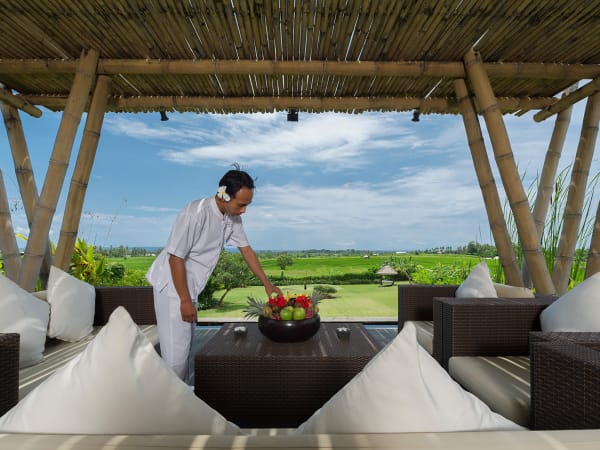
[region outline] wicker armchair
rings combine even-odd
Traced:
[[[530,340],[531,380],[531,428],[536,429],[600,429],[600,333],[555,333],[533,332]]]
[[[153,294],[152,287],[96,287],[96,308],[94,320],[94,326],[101,326],[106,324],[111,313],[119,306],[124,306],[128,311],[135,322],[140,325],[156,324],[156,318],[153,305]],[[0,417],[18,402],[19,392],[19,335],[14,333],[6,334],[2,333],[0,337],[0,391]]]
[[[532,298],[445,298],[437,297],[433,298],[434,350],[433,355],[444,368],[448,368],[448,360],[454,356],[492,356],[529,355],[529,331],[540,331],[539,316],[542,310],[552,303],[557,297],[548,296]]]
[[[398,330],[401,331],[405,321],[433,321],[433,297],[454,297],[457,289],[459,285],[432,285],[410,284],[398,285]]]
[[[471,360],[468,365],[462,366],[462,376],[466,371],[475,383],[465,384],[466,388],[486,402],[494,410],[514,420],[501,409],[507,405],[498,405],[488,401],[487,393],[482,394],[478,389],[489,389],[491,381],[483,379],[494,371],[494,382],[502,378],[516,379],[518,375],[500,364],[499,359],[506,360],[513,358],[527,364],[526,394],[528,417],[526,423],[518,422],[532,429],[587,429],[600,427],[600,333],[541,333],[539,316],[542,310],[552,303],[557,297],[539,297],[531,299],[499,299],[495,298],[477,299],[434,298],[434,356],[459,382],[464,383],[459,373],[459,364]],[[491,393],[490,397],[501,397],[510,402],[516,396],[514,391],[500,391],[505,385],[495,393]],[[474,367],[482,367],[487,363],[486,369],[476,373]],[[522,384],[517,389],[524,389]]]

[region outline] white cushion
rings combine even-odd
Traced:
[[[513,286],[504,284],[497,283],[493,283],[494,288],[498,297],[507,298],[534,298],[534,294],[532,290],[528,288],[524,287]]]
[[[567,332],[600,332],[600,272],[599,272],[586,279],[581,283],[563,295],[549,306],[543,310],[540,316],[542,331]]]
[[[458,298],[493,298],[497,296],[486,261],[483,261],[475,266],[463,283],[458,287],[455,296]]]
[[[522,429],[518,425],[493,412],[481,401],[460,387],[434,359],[417,343],[415,326],[410,322],[405,322],[403,330],[345,386],[298,428],[298,433],[374,433],[427,432]]]
[[[194,394],[165,364],[123,307],[118,307],[111,316],[108,323],[79,355],[64,365],[23,399],[0,419],[0,432],[33,433],[108,434],[238,434],[239,428],[228,421]]]
[[[19,358],[20,369],[40,362],[43,358],[49,315],[49,307],[47,303],[37,298],[3,275],[0,275],[0,333],[20,333]]]
[[[92,333],[95,310],[95,288],[91,285],[74,277],[55,266],[51,266],[48,281],[47,300],[50,305],[50,319],[48,331],[48,336],[71,342],[77,341]]]

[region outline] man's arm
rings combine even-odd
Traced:
[[[240,252],[246,263],[250,269],[259,279],[262,283],[268,296],[270,297],[272,293],[276,293],[282,295],[281,290],[270,282],[263,269],[259,261],[257,256],[254,251],[249,245],[244,247],[238,247]]]
[[[169,264],[171,271],[173,283],[180,300],[180,309],[182,320],[186,322],[195,323],[197,320],[197,312],[188,289],[187,278],[184,260],[169,253]]]

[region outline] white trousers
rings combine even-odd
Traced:
[[[180,301],[178,296],[168,296],[169,288],[164,288],[161,293],[154,287],[154,305],[156,314],[160,345],[161,356],[166,363],[184,382],[189,383],[191,376],[190,370],[192,365],[189,363],[193,332],[196,324],[183,321],[181,317],[180,306]]]

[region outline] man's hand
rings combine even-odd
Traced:
[[[271,298],[272,294],[275,293],[278,295],[283,295],[282,291],[276,286],[271,283],[266,283],[264,287],[267,294],[268,298]]]
[[[193,323],[197,323],[197,310],[193,302],[191,300],[187,301],[182,301],[180,305],[180,309],[182,320],[186,322]]]

